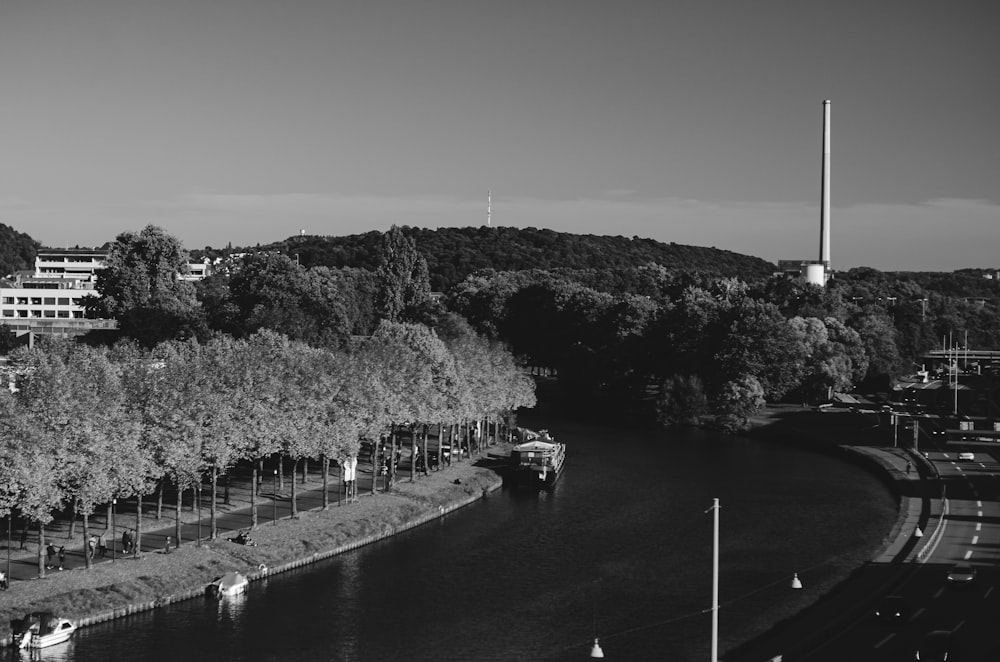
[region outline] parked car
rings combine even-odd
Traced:
[[[947,581],[951,584],[959,586],[966,586],[971,584],[975,581],[976,575],[976,568],[967,563],[960,563],[952,566],[949,570],[947,576]]]
[[[972,452],[963,451],[958,454],[958,461],[975,461],[975,454]]]

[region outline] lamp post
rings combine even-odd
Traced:
[[[277,469],[273,469],[273,483],[272,506],[273,515],[272,520],[272,524],[275,525],[277,520],[276,510],[277,492],[276,494],[277,486]]]
[[[117,498],[112,498],[112,516],[111,520],[112,534],[111,544],[112,550],[112,562],[114,563],[116,560],[116,517],[115,515]]]
[[[11,553],[10,551],[11,547],[12,525],[12,510],[8,514],[8,529],[7,552],[6,577],[7,586],[9,587],[11,579],[10,571],[11,559]]]
[[[710,662],[718,662],[718,618],[719,604],[718,600],[719,584],[719,517],[720,507],[718,498],[714,498],[712,507],[709,509],[714,511],[713,524],[713,574],[711,607],[712,615],[711,625],[712,629],[711,652],[711,657]]]

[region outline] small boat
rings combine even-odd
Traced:
[[[50,612],[33,612],[28,614],[22,619],[11,620],[12,638],[19,648],[29,648],[38,649],[65,642],[70,638],[77,628],[75,622],[69,619],[58,617]]]
[[[531,433],[527,435],[530,440],[513,447],[510,454],[510,467],[515,481],[530,486],[546,488],[554,484],[560,473],[565,459],[565,444],[557,442],[547,431],[543,430],[538,433]]]
[[[245,593],[249,583],[246,577],[237,572],[229,572],[207,586],[209,595],[220,599]]]

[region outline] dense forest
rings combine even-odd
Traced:
[[[776,269],[774,265],[762,259],[725,250],[659,242],[651,239],[571,234],[536,228],[488,227],[441,228],[432,229],[401,226],[400,230],[406,238],[415,241],[418,251],[427,263],[432,291],[447,291],[475,271],[485,269],[504,271],[565,269],[569,270],[624,269],[646,264],[657,264],[672,270],[702,272],[721,276],[766,277]],[[308,267],[323,266],[333,268],[356,267],[373,271],[377,268],[383,233],[374,232],[340,237],[308,236],[292,237],[284,241],[248,248],[192,251],[193,257],[218,257],[231,252],[276,251],[297,256],[301,264]]]

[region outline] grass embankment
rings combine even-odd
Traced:
[[[287,518],[258,526],[252,534],[257,546],[242,546],[223,538],[197,545],[190,541],[171,553],[145,553],[139,558],[97,563],[90,569],[50,570],[44,579],[13,582],[9,590],[0,592],[0,642],[10,642],[10,620],[34,611],[50,611],[86,624],[106,620],[203,594],[207,584],[229,571],[238,571],[252,578],[261,576],[259,565],[266,565],[270,574],[311,563],[405,530],[481,498],[484,494],[500,486],[501,478],[494,470],[465,461],[410,481],[403,475],[390,493],[361,494],[357,502],[338,506],[335,500],[328,510],[302,511],[297,519]],[[502,454],[505,450],[493,446],[490,454]]]

